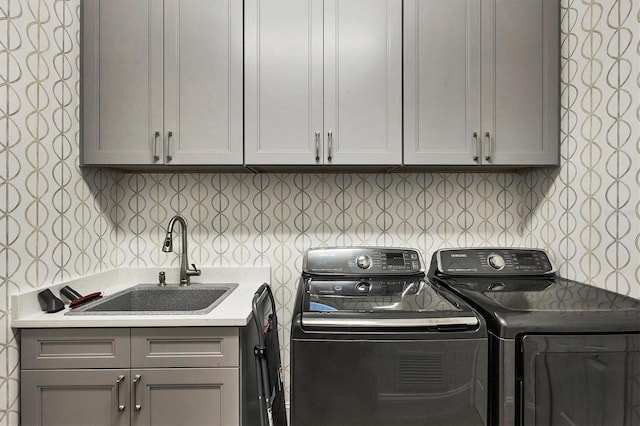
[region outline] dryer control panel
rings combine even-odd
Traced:
[[[499,276],[506,275],[547,275],[556,272],[545,250],[533,249],[499,248],[468,248],[466,249],[444,249],[436,252],[438,272],[443,274],[450,275]]]
[[[363,276],[388,275],[411,275],[424,273],[424,267],[419,253],[416,249],[398,248],[368,247],[336,247],[334,248],[312,248],[305,252],[303,263],[303,272],[309,274]]]

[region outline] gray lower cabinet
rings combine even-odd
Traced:
[[[239,425],[239,374],[237,368],[187,368],[189,369],[177,368],[175,369],[146,369],[132,370],[131,375],[133,384],[131,425],[195,425]]]
[[[240,425],[240,366],[238,328],[193,327],[189,328],[78,329],[26,329],[22,331],[21,374],[21,425],[204,425]]]
[[[69,369],[67,370],[21,370],[21,422],[22,426],[40,425],[79,426],[102,425],[130,425],[129,390],[130,374],[128,369],[91,369],[79,370]],[[122,410],[117,409],[120,405],[124,406]]]
[[[250,165],[400,165],[402,160],[402,0],[314,0],[306,1],[284,0],[245,0],[245,164]]]
[[[83,165],[241,165],[243,161],[242,1],[233,0],[82,0],[81,146]]]
[[[560,6],[557,0],[405,0],[404,5],[404,164],[411,165],[513,166],[556,165],[559,161],[559,16]]]

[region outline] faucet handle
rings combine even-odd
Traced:
[[[201,270],[197,268],[195,264],[191,264],[192,269],[187,269],[186,273],[187,273],[188,276],[200,276],[201,274]]]

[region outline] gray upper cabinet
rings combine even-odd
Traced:
[[[473,158],[474,146],[473,134],[480,131],[480,0],[410,0],[405,2],[404,79],[405,132],[404,139],[404,164],[435,164],[439,165],[462,164],[476,164]]]
[[[83,165],[197,165],[242,164],[242,107],[242,2],[231,0],[152,0],[140,1],[118,0],[83,0],[82,5],[82,132]]]
[[[250,165],[381,165],[402,163],[402,0],[312,0],[308,1],[284,0],[245,0],[245,163]]]
[[[437,0],[406,0],[405,4],[404,51],[404,164],[411,165],[485,165],[510,166],[555,165],[559,162],[559,5],[557,0],[455,0],[444,2]]]

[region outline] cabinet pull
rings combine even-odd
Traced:
[[[154,136],[154,161],[158,161],[160,160],[160,156],[158,154],[158,139],[160,136],[160,131],[155,131]]]
[[[487,132],[486,131],[485,136],[487,140],[487,148],[486,153],[485,160],[490,161],[492,157],[492,137],[491,132]]]
[[[315,158],[316,162],[319,162],[320,160],[320,132],[315,132],[315,151],[316,155]]]
[[[123,375],[119,375],[116,381],[116,392],[117,404],[118,411],[123,411],[125,410],[125,406],[124,404],[120,404],[120,388],[121,384],[124,380],[125,376]]]
[[[171,148],[171,138],[173,137],[173,133],[172,131],[168,131],[167,142],[167,154],[166,158],[167,162],[168,162],[172,161]]]
[[[141,379],[141,375],[135,375],[133,379],[133,385],[134,383],[133,390],[133,400],[135,408],[136,411],[140,411],[142,407],[142,405],[137,403],[137,386]]]
[[[479,160],[481,153],[481,148],[479,138],[479,132],[474,132],[473,135],[474,140],[475,144],[475,154],[473,157],[473,161],[479,161]]]
[[[327,159],[330,163],[332,160],[333,140],[333,137],[332,132],[328,132],[328,155]]]

